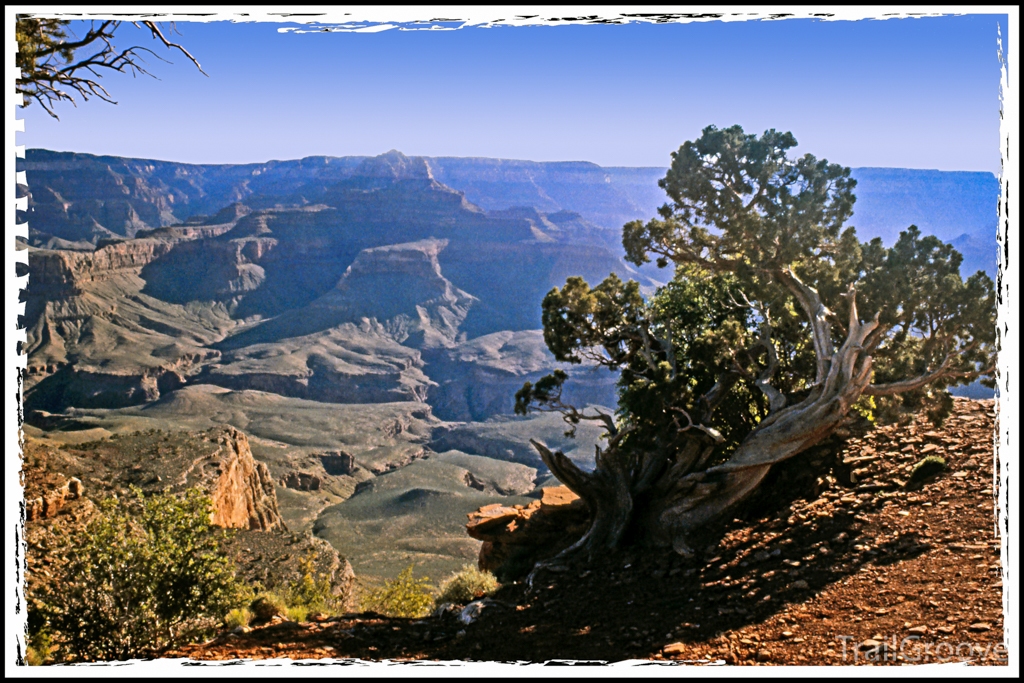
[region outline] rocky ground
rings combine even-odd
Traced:
[[[625,553],[590,565],[573,565],[539,573],[531,588],[524,583],[508,584],[476,608],[477,618],[466,625],[457,611],[423,619],[394,619],[372,614],[349,614],[301,624],[279,620],[244,633],[224,633],[210,641],[165,654],[194,660],[287,659],[439,660],[452,661],[646,660],[694,664],[769,665],[870,665],[965,661],[985,665],[1007,664],[1003,630],[1003,588],[993,489],[994,401],[957,400],[953,416],[936,432],[924,421],[882,428],[846,442],[838,476],[825,479],[816,494],[768,515],[749,514],[722,527],[717,541],[690,559],[669,554]],[[907,485],[911,467],[929,454],[944,457],[948,469],[919,488]]]

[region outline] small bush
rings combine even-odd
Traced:
[[[198,490],[189,490],[182,500],[163,493],[146,498],[138,488],[133,499],[103,501],[100,514],[80,533],[63,535],[57,539],[63,561],[52,567],[53,577],[30,595],[30,621],[38,623],[35,633],[47,633],[52,637],[54,659],[61,662],[131,659],[195,639],[215,630],[223,614],[244,602],[247,588],[235,579],[233,564],[221,553],[211,522],[211,501]]]
[[[275,616],[285,616],[288,607],[287,602],[283,597],[276,594],[270,593],[264,593],[253,600],[249,608],[252,614],[253,620],[257,622],[267,622]]]
[[[427,577],[413,578],[413,565],[410,565],[393,580],[387,580],[382,587],[372,592],[364,598],[362,606],[363,610],[376,612],[385,616],[398,617],[420,617],[428,614],[433,603],[432,591]]]
[[[225,616],[224,621],[225,626],[230,629],[236,628],[240,626],[246,626],[253,620],[253,614],[248,608],[234,608]]]
[[[286,615],[289,620],[296,622],[302,622],[306,621],[310,611],[306,607],[300,606],[292,606],[287,608]]]
[[[29,666],[39,666],[47,663],[51,653],[52,647],[52,641],[49,631],[37,631],[30,634],[26,649],[26,661]]]
[[[927,456],[915,465],[911,472],[907,482],[908,487],[918,486],[928,478],[945,470],[946,468],[946,462],[942,457],[936,456]]]
[[[289,585],[288,592],[288,602],[290,606],[304,609],[306,613],[321,613],[330,614],[338,608],[340,600],[333,593],[330,577],[319,571],[316,566],[316,554],[312,552],[300,561],[300,577]]]
[[[483,571],[472,565],[465,565],[460,572],[456,573],[442,584],[440,588],[440,593],[435,602],[436,605],[451,603],[463,605],[489,594],[498,588],[498,580],[489,572]]]
[[[333,613],[339,606],[341,599],[333,594],[331,577],[317,568],[315,550],[299,561],[300,571],[298,578],[269,590],[263,591],[249,606],[253,621],[262,623],[270,620],[275,616],[284,616],[293,621],[300,622],[306,620],[310,614],[322,613],[327,614]]]

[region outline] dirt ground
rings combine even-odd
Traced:
[[[830,480],[813,500],[801,499],[772,515],[728,523],[719,542],[688,559],[669,553],[624,553],[599,563],[539,572],[531,590],[524,582],[503,587],[488,602],[477,620],[464,625],[455,613],[422,619],[399,619],[353,614],[305,623],[281,621],[240,633],[223,633],[211,641],[169,652],[164,656],[206,660],[269,659],[315,660],[326,659],[539,662],[562,660],[605,662],[644,660],[694,664],[763,665],[896,665],[957,661],[986,665],[1007,665],[1003,631],[1003,588],[993,486],[994,401],[957,400],[954,414],[938,432],[925,422],[881,428],[848,442],[841,456],[854,475],[846,486]],[[911,467],[929,454],[945,458],[946,471],[917,491],[904,488]]]

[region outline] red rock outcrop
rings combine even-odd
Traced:
[[[585,532],[589,519],[589,512],[583,501],[565,486],[542,488],[542,498],[526,506],[521,505],[507,506],[496,504],[485,506],[470,514],[466,530],[470,536],[484,542],[481,548],[478,563],[480,569],[490,571],[498,569],[513,552],[529,554],[534,561],[552,556],[567,547]]]
[[[279,509],[274,482],[267,466],[255,460],[245,434],[231,426],[221,426],[198,432],[169,432],[150,430],[128,434],[115,434],[112,438],[59,448],[36,441],[29,441],[26,448],[26,467],[23,473],[27,499],[26,516],[29,521],[55,516],[69,501],[83,497],[83,479],[89,487],[89,498],[97,501],[113,496],[131,496],[131,487],[139,487],[146,493],[166,492],[177,495],[196,487],[211,499],[213,510],[211,521],[216,526],[264,531],[285,528]]]
[[[209,432],[207,438],[219,447],[206,457],[203,470],[209,469],[209,463],[216,463],[216,476],[204,483],[213,502],[214,512],[212,522],[216,525],[229,528],[247,528],[253,530],[266,530],[285,527],[279,512],[273,480],[265,464],[255,461],[245,434],[232,427],[223,427]]]
[[[57,514],[69,500],[75,500],[81,497],[83,491],[82,482],[77,478],[72,477],[61,486],[46,492],[42,495],[26,501],[25,506],[25,517],[27,521],[32,521],[50,518]]]

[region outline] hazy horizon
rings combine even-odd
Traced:
[[[460,156],[444,154],[434,155],[419,155],[407,154],[401,150],[392,149],[376,154],[348,154],[344,155],[312,154],[300,157],[288,158],[275,158],[256,161],[226,162],[199,162],[183,161],[175,159],[131,156],[103,153],[52,149],[41,147],[26,147],[26,152],[35,150],[61,154],[87,155],[99,158],[107,157],[134,160],[202,166],[240,166],[268,164],[319,158],[337,159],[352,158],[371,158],[384,155],[391,151],[397,151],[410,158],[418,157],[440,159],[474,159],[542,164],[591,164],[604,169],[667,169],[668,165],[627,166],[623,165],[602,165],[586,159],[564,159],[543,161],[532,159],[512,158],[485,156]],[[906,170],[945,173],[981,173],[999,177],[999,173],[961,169],[943,169],[902,166],[850,166],[851,169],[862,170],[880,169],[885,170]]]

